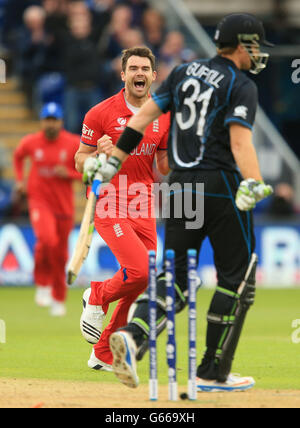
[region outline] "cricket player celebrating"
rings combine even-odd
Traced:
[[[29,135],[22,139],[14,154],[14,162],[17,191],[22,194],[27,193],[29,205],[30,217],[36,238],[34,276],[36,287],[35,301],[40,306],[50,306],[50,313],[54,316],[63,316],[66,312],[65,303],[67,292],[67,287],[65,277],[65,267],[68,257],[68,238],[73,226],[73,215],[74,211],[72,182],[76,179],[81,179],[81,175],[75,169],[74,157],[80,142],[79,136],[70,133],[63,129],[63,111],[57,103],[49,103],[44,106],[40,114],[41,124],[41,131],[35,134]],[[27,185],[24,176],[24,162],[27,157],[32,163]]]
[[[204,239],[208,237],[212,245],[217,276],[217,286],[207,314],[206,350],[197,371],[197,386],[199,390],[212,391],[238,391],[252,388],[255,383],[254,378],[232,375],[231,369],[247,313],[255,299],[255,275],[257,260],[252,216],[251,211],[257,203],[272,193],[272,188],[263,182],[255,149],[252,142],[252,132],[258,100],[256,84],[242,72],[249,71],[256,74],[265,69],[269,55],[261,50],[261,46],[270,45],[265,39],[263,24],[254,16],[247,14],[231,14],[221,20],[214,35],[218,53],[214,58],[197,60],[175,68],[137,115],[132,118],[108,161],[98,171],[108,183],[131,151],[138,145],[144,134],[144,129],[163,113],[171,112],[171,129],[168,149],[170,164],[173,171],[170,177],[170,183],[192,183],[196,195],[196,183],[204,183],[204,225],[196,230],[187,230],[185,216],[179,219],[171,216],[166,222],[166,237],[165,248],[175,250],[176,304],[179,312],[186,306],[186,300],[184,294],[187,288],[187,250],[194,247],[199,254]],[[138,302],[132,321],[119,331],[112,334],[110,338],[111,348],[114,356],[113,365],[114,372],[123,383],[130,387],[138,386],[136,364],[147,348],[148,329],[148,298],[145,294]],[[164,275],[158,278],[157,291],[158,310],[157,315],[158,334],[162,331],[163,321],[166,317],[166,279]]]
[[[121,267],[113,278],[103,282],[92,282],[91,287],[85,291],[83,298],[84,308],[80,323],[82,335],[89,342],[95,344],[88,366],[93,369],[111,370],[112,356],[109,346],[109,336],[127,322],[129,308],[139,295],[147,288],[148,274],[148,251],[157,249],[156,219],[151,214],[153,200],[151,187],[153,183],[153,162],[156,155],[158,170],[165,175],[169,172],[167,153],[167,144],[170,118],[168,114],[162,116],[147,127],[144,137],[137,148],[133,150],[124,165],[122,173],[115,176],[109,187],[102,190],[96,209],[95,226],[98,232],[115,255]],[[81,143],[75,159],[77,170],[84,173],[85,184],[91,184],[99,165],[98,154],[104,153],[109,156],[131,117],[135,115],[150,96],[149,92],[151,85],[156,78],[155,59],[150,49],[142,47],[128,49],[123,52],[121,77],[126,86],[121,92],[99,104],[88,112],[84,121]],[[110,303],[119,300],[108,327],[101,334],[103,321]],[[138,196],[139,204],[135,205]]]

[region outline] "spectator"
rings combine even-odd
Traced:
[[[90,10],[98,12],[102,12],[111,11],[115,5],[116,1],[117,0],[86,0],[86,3],[90,9]]]
[[[61,36],[61,34],[67,31],[67,21],[68,1],[52,0],[43,0],[43,7],[46,13],[46,20],[45,25],[47,33],[51,36],[52,39],[51,42],[53,46],[53,49],[57,49],[56,53],[60,53],[59,44],[59,39]],[[57,68],[59,69],[59,65]]]
[[[58,15],[67,15],[69,4],[71,0],[55,0],[55,1],[57,4],[55,11]],[[49,0],[43,0],[43,2],[47,1],[51,1]]]
[[[140,46],[144,45],[144,39],[143,34],[140,30],[134,28],[130,29],[129,29],[122,34],[120,38],[120,44],[122,48],[122,50],[124,49],[128,49],[136,46]]]
[[[100,49],[103,56],[111,60],[121,55],[122,49],[121,41],[124,33],[131,28],[133,18],[131,9],[127,6],[123,5],[118,5],[113,11],[110,23],[106,30],[102,36],[100,42]]]
[[[5,8],[7,1],[8,0],[0,0],[0,41],[1,43],[2,35],[2,31],[4,24],[4,14]]]
[[[66,15],[68,0],[43,0],[42,5],[46,15],[45,21],[46,43],[45,49],[44,62],[42,67],[41,74],[35,84],[35,109],[38,114],[42,105],[49,102],[55,102],[59,104],[63,103],[64,86],[63,67],[63,62],[64,54],[61,41],[67,31],[67,15]]]
[[[148,10],[149,6],[149,5],[148,1],[144,0],[117,0],[117,3],[120,4],[126,5],[130,7],[132,11],[133,17],[132,25],[135,27],[136,26],[141,27],[142,23],[143,14]]]
[[[142,26],[144,33],[145,40],[147,44],[155,54],[157,56],[159,55],[159,51],[163,43],[165,38],[166,32],[165,20],[161,13],[155,9],[150,8],[143,14]]]
[[[93,21],[93,26],[96,39],[99,40],[104,30],[109,24],[111,17],[112,11],[115,4],[115,0],[87,0],[86,2],[92,15]]]
[[[66,129],[73,133],[80,133],[83,120],[85,115],[88,110],[101,101],[102,97],[100,85],[100,78],[101,62],[100,57],[97,52],[97,47],[92,35],[92,20],[91,15],[88,9],[82,9],[82,14],[78,12],[80,7],[78,2],[76,11],[75,6],[71,11],[69,19],[69,27],[70,31],[64,41],[63,48],[65,53],[64,68],[66,80],[65,102],[66,120]]]
[[[155,92],[165,80],[166,80],[170,73],[170,64],[162,60],[161,59],[158,63],[157,68],[157,78],[152,87],[153,92]]]
[[[180,32],[176,31],[170,31],[167,35],[164,43],[160,51],[160,59],[169,65],[170,71],[176,66],[184,62],[190,62],[196,58],[195,53],[189,49],[185,48],[185,43],[184,36]]]
[[[34,104],[33,96],[35,83],[42,72],[45,60],[46,52],[46,39],[45,24],[46,14],[43,8],[39,6],[31,6],[25,10],[23,19],[24,21],[24,30],[20,33],[18,46],[19,52],[18,70],[20,75],[22,87],[26,94],[30,108],[33,108]]]
[[[88,7],[86,3],[82,0],[74,0],[70,2],[68,6],[68,11],[67,16],[68,14],[69,19],[74,19],[79,18],[83,16],[88,17],[86,16],[90,16],[90,12]]]
[[[176,31],[172,31],[166,35],[165,41],[159,52],[159,60],[157,73],[158,73],[156,82],[153,86],[154,92],[166,79],[174,67],[184,62],[191,61],[196,58],[196,54],[189,49],[185,49],[185,43],[184,38],[182,34]]]
[[[33,5],[40,5],[40,0],[6,0],[3,5],[3,21],[2,36],[2,40],[6,48],[12,51],[16,51],[19,33],[23,28],[23,15],[25,10],[29,7]]]

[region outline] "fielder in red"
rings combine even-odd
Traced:
[[[29,206],[30,217],[36,238],[35,253],[34,279],[37,286],[35,300],[39,306],[50,306],[50,313],[54,316],[63,316],[66,312],[65,304],[67,293],[65,267],[68,257],[68,238],[73,226],[73,219],[74,211],[72,181],[76,179],[81,179],[81,175],[75,169],[74,157],[80,143],[80,137],[63,130],[63,111],[57,103],[49,103],[44,106],[41,112],[41,131],[35,134],[29,135],[22,139],[14,154],[14,163],[17,191],[23,194],[27,193]],[[27,157],[31,160],[31,166],[27,184],[24,177],[24,162]]]
[[[103,282],[91,282],[91,288],[86,290],[83,297],[84,308],[80,323],[82,335],[89,342],[95,344],[88,366],[94,369],[111,370],[112,356],[109,346],[109,336],[126,323],[130,306],[147,287],[148,277],[148,251],[157,249],[156,220],[152,210],[153,206],[152,186],[154,181],[153,172],[153,163],[156,157],[158,170],[165,175],[169,172],[167,153],[167,145],[170,122],[169,115],[165,115],[149,126],[141,143],[128,159],[122,170],[122,175],[118,174],[107,187],[102,190],[96,209],[95,222],[96,229],[112,251],[120,264],[120,269],[113,278]],[[154,56],[147,47],[129,49],[123,52],[121,77],[126,87],[118,94],[94,107],[85,117],[80,148],[76,156],[77,171],[84,172],[85,182],[92,182],[93,177],[89,175],[89,170],[94,171],[93,164],[98,161],[96,155],[103,152],[109,156],[130,119],[149,98],[151,85],[156,77]],[[110,303],[119,300],[109,324],[101,334],[102,324]]]

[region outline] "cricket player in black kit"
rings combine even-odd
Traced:
[[[169,143],[170,184],[179,183],[183,188],[185,183],[193,183],[193,206],[197,197],[196,183],[204,183],[204,225],[196,230],[185,227],[190,219],[172,217],[166,221],[166,236],[165,249],[175,249],[176,281],[176,308],[179,313],[187,304],[187,249],[197,249],[199,255],[203,240],[208,237],[213,249],[218,284],[207,315],[206,351],[197,371],[199,390],[211,391],[226,390],[243,390],[251,388],[255,383],[252,378],[233,376],[230,371],[248,309],[254,303],[255,291],[255,273],[257,262],[251,210],[257,202],[272,193],[271,187],[263,183],[255,150],[252,141],[252,128],[254,123],[258,100],[256,84],[245,75],[242,70],[257,74],[266,67],[268,55],[260,52],[261,45],[270,45],[265,40],[263,25],[254,16],[246,14],[233,14],[225,17],[219,24],[215,36],[218,55],[211,59],[199,60],[176,67],[140,112],[129,124],[107,164],[100,167],[100,171],[108,182],[142,137],[145,127],[163,113],[171,111],[172,122]],[[115,358],[113,368],[116,374],[123,383],[138,386],[135,360],[141,359],[147,348],[149,330],[148,323],[148,295],[139,297],[132,321],[126,327],[111,336],[111,349]],[[158,279],[157,290],[158,300],[157,331],[161,332],[166,325],[165,280],[163,273]]]

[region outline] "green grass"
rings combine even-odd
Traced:
[[[34,288],[0,288],[0,319],[5,320],[7,331],[7,344],[0,344],[0,377],[13,378],[35,378],[80,381],[98,381],[102,379],[107,382],[118,382],[112,373],[96,373],[88,369],[86,365],[92,348],[81,337],[79,329],[79,320],[81,313],[81,302],[82,290],[78,289],[70,290],[67,306],[68,314],[66,318],[58,319],[49,317],[48,310],[39,308],[33,304]],[[258,290],[256,303],[249,313],[232,371],[245,375],[250,375],[256,378],[258,388],[269,389],[300,389],[299,369],[300,365],[300,345],[292,343],[292,321],[300,318],[300,290]],[[187,311],[177,316],[178,370],[178,379],[180,384],[185,384],[187,380]],[[206,325],[205,317],[213,291],[209,290],[201,290],[198,294],[199,319],[198,324],[198,349],[200,362],[205,342]],[[159,369],[159,380],[161,384],[167,384],[167,370],[165,352],[166,337],[164,333],[158,339]],[[141,383],[148,383],[148,360],[147,355],[138,366]]]

